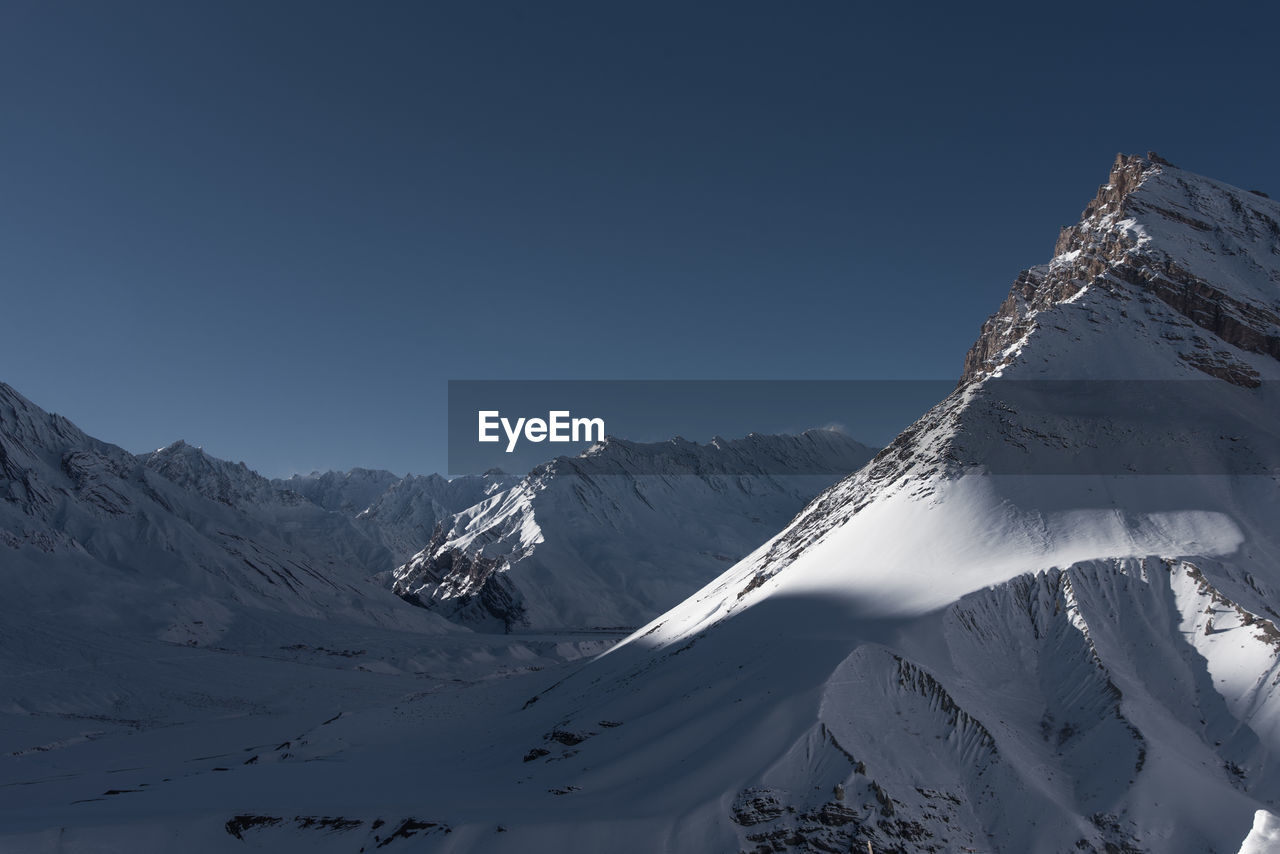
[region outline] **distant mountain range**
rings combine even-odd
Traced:
[[[500,474],[471,475],[447,478],[437,474],[399,477],[389,472],[356,468],[347,472],[327,472],[274,480],[275,487],[298,492],[321,506],[349,517],[366,536],[389,551],[394,565],[404,564],[430,541],[438,526],[454,514],[519,481],[518,477]]]
[[[237,621],[262,621],[272,612],[437,632],[449,630],[449,623],[430,615],[406,613],[399,600],[369,578],[390,559],[349,521],[291,492],[280,491],[246,467],[218,460],[183,442],[137,457],[117,447],[88,436],[62,417],[46,413],[5,384],[0,384],[0,531],[11,608],[51,608],[74,614],[91,625],[192,644],[217,643]]]
[[[406,476],[364,469],[267,480],[243,464],[221,460],[184,441],[137,456],[87,436],[64,419],[44,412],[8,386],[0,386],[6,411],[0,434],[0,459],[8,486],[3,541],[123,569],[149,590],[130,602],[130,611],[174,583],[177,602],[151,610],[146,621],[162,622],[161,636],[215,642],[236,618],[232,613],[210,617],[228,601],[331,619],[342,612],[383,624],[447,628],[450,624],[403,601],[424,606],[462,624],[479,628],[589,628],[636,625],[658,614],[758,545],[836,477],[827,475],[767,476],[752,455],[775,471],[793,461],[799,471],[858,468],[873,452],[841,434],[816,430],[798,437],[753,435],[737,441],[640,443],[611,439],[578,458],[560,458],[521,478],[497,473],[464,477]],[[665,471],[665,475],[629,475],[630,470]],[[199,590],[202,606],[184,602]]]

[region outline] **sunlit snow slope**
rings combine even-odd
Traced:
[[[677,438],[662,443],[641,443],[611,438],[578,457],[562,457],[534,469],[528,477],[446,520],[425,548],[393,573],[394,590],[407,599],[471,625],[505,628],[634,627],[671,607],[759,545],[841,474],[856,470],[874,454],[874,450],[832,430],[810,430],[796,436],[752,434],[737,440],[715,439],[705,445]]]
[[[822,851],[860,849],[922,851],[1235,851],[1249,830],[1255,810],[1274,806],[1280,790],[1274,763],[1280,749],[1280,502],[1275,381],[1280,374],[1280,204],[1183,171],[1153,157],[1121,157],[1079,225],[1064,231],[1051,263],[1025,272],[968,357],[962,385],[861,471],[828,491],[773,540],[595,664],[539,696],[558,729],[598,732],[567,758],[551,743],[544,778],[580,787],[573,799],[616,805],[615,819],[648,828],[627,833],[634,850],[654,850],[684,832],[717,850]],[[1125,412],[1125,399],[1104,400],[1086,438],[1050,392],[1024,412],[1008,405],[1000,384],[1045,380],[1159,380],[1138,412]],[[1047,471],[1068,472],[1075,457],[1089,460],[1091,474],[1017,474],[1019,461],[1057,461]],[[1126,474],[1135,458],[1163,474]],[[665,823],[640,817],[676,808]],[[626,723],[605,732],[601,719]]]
[[[389,472],[356,468],[345,472],[315,472],[272,481],[276,487],[298,492],[321,506],[352,519],[356,527],[368,538],[389,551],[389,564],[380,570],[402,565],[430,541],[438,525],[451,516],[518,482],[519,477],[497,473],[446,478],[438,474],[397,476]]]
[[[0,811],[0,850],[519,852],[835,852],[1138,852],[1196,854],[1268,850],[1280,793],[1275,761],[1280,750],[1280,491],[1274,382],[1280,375],[1280,204],[1190,173],[1152,156],[1121,157],[1079,223],[1063,232],[1051,263],[1024,272],[969,354],[960,386],[859,471],[826,491],[776,535],[687,599],[593,662],[449,691],[440,685],[371,703],[336,681],[308,719],[288,728],[242,720],[183,732],[189,745],[175,750],[158,729],[110,744],[49,738],[8,763]],[[1076,380],[1141,380],[1169,385],[1082,387]],[[7,473],[12,503],[38,490]],[[267,677],[256,668],[239,690],[260,693]],[[1019,384],[1046,379],[1064,383],[1060,393]],[[83,474],[75,487],[92,498],[96,482]]]

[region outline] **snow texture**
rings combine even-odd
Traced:
[[[1280,818],[1266,810],[1258,810],[1255,814],[1253,826],[1249,834],[1245,839],[1238,854],[1275,854],[1280,851]]]

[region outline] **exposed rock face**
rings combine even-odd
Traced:
[[[499,620],[504,631],[511,631],[523,624],[525,616],[523,607],[502,571],[509,566],[506,556],[489,557],[446,546],[448,538],[444,526],[438,526],[434,536],[414,561],[414,575],[412,581],[398,577],[393,589],[407,601],[424,608],[435,608],[451,619],[474,625]]]
[[[403,565],[431,541],[440,525],[454,515],[519,482],[520,478],[498,472],[491,472],[480,475],[469,475],[449,479],[437,474],[422,476],[409,475],[394,482],[355,518],[355,524],[372,539],[384,546],[391,552],[395,565]]]
[[[1035,423],[1028,413],[1012,413],[983,381],[997,375],[1013,381],[1066,380],[1219,380],[1250,390],[1280,370],[1280,204],[1147,157],[1118,154],[1108,177],[1075,225],[1061,230],[1051,262],[1019,272],[1002,307],[983,324],[979,337],[966,356],[963,374],[955,392],[902,433],[861,471],[824,493],[772,543],[759,571],[739,593],[744,595],[784,568],[826,531],[859,513],[869,503],[896,493],[931,495],[940,477],[1015,449],[1040,458],[1060,454],[1066,471],[1078,466],[1071,454],[1089,451],[1076,423]],[[1222,434],[1209,423],[1200,433],[1163,436],[1166,447],[1209,448]],[[1116,458],[1135,451],[1132,441]]]
[[[1237,385],[1255,387],[1259,382],[1257,370],[1232,350],[1280,359],[1280,301],[1275,292],[1252,288],[1243,291],[1215,282],[1215,273],[1235,279],[1243,266],[1259,280],[1280,283],[1280,206],[1261,196],[1184,173],[1162,158],[1118,155],[1107,182],[1083,211],[1080,223],[1063,230],[1057,242],[1053,263],[1021,272],[1003,306],[983,325],[979,338],[966,356],[962,382],[1001,370],[1013,348],[1036,324],[1037,314],[1089,288],[1107,289],[1121,300],[1154,297],[1200,330],[1187,338],[1179,356],[1192,368]]]

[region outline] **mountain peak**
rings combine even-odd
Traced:
[[[1095,326],[1114,330],[1108,345],[1119,355],[1120,337],[1155,329],[1156,337],[1137,359],[1131,347],[1122,358],[1049,361],[1081,379],[1091,372],[1146,371],[1165,379],[1192,378],[1196,371],[1239,385],[1255,387],[1280,359],[1280,207],[1265,197],[1178,168],[1152,152],[1146,156],[1118,155],[1107,178],[1076,224],[1062,230],[1050,263],[1020,272],[1003,306],[983,325],[982,332],[966,357],[962,382],[999,373],[1015,362],[1030,337],[1054,337],[1051,327],[1064,332],[1084,315]],[[1052,325],[1042,314],[1056,308]]]
[[[249,504],[281,504],[294,505],[306,500],[297,494],[275,488],[268,480],[249,468],[243,461],[236,463],[209,455],[203,448],[180,439],[154,452],[139,455],[137,459],[147,468],[157,472],[169,480],[221,503],[233,506],[243,506]]]
[[[1093,221],[1109,214],[1119,214],[1123,208],[1124,202],[1147,178],[1164,167],[1174,168],[1171,163],[1154,152],[1148,152],[1148,156],[1117,154],[1109,172],[1107,182],[1100,186],[1094,198],[1088,203],[1076,225],[1063,227],[1054,248],[1054,257],[1061,256],[1070,250],[1081,223]]]
[[[183,439],[179,439],[171,443],[156,450],[154,454],[175,455],[181,454],[184,455],[208,456],[204,451],[202,446],[196,446],[189,443]]]

